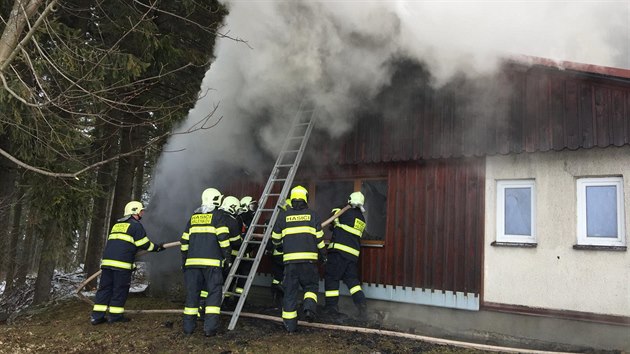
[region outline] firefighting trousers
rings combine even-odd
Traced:
[[[204,289],[208,294],[206,300],[204,326],[204,333],[216,332],[219,325],[220,307],[222,295],[222,289],[223,279],[222,268],[218,267],[206,267],[204,268],[186,268],[184,272],[184,276],[186,291],[186,298],[184,312],[183,329],[185,334],[192,334],[196,327],[196,321],[199,310],[200,292]]]
[[[359,306],[365,303],[365,296],[362,290],[358,276],[358,265],[356,260],[352,260],[344,257],[337,252],[330,252],[328,255],[328,260],[326,264],[324,280],[325,280],[325,307],[337,309],[339,298],[340,279],[344,282],[348,288],[355,305]]]
[[[298,295],[300,286],[304,289],[303,306],[303,311],[310,311],[315,315],[317,304],[317,293],[319,286],[319,276],[317,267],[315,263],[306,262],[302,263],[285,263],[283,284],[285,292],[283,300],[282,318],[287,331],[292,332],[296,331],[298,317],[297,313]]]
[[[132,274],[131,270],[115,270],[103,267],[99,284],[95,299],[95,303],[91,317],[95,320],[99,320],[104,318],[106,311],[109,311],[109,319],[114,321],[122,317],[124,312],[124,306],[128,296]]]

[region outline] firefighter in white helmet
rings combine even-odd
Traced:
[[[360,241],[366,226],[365,218],[363,214],[364,210],[365,196],[360,192],[354,192],[349,196],[348,203],[352,208],[333,221],[331,226],[333,233],[332,239],[328,246],[328,257],[325,272],[325,312],[332,315],[339,315],[338,307],[340,279],[344,281],[349,290],[353,300],[359,311],[359,317],[366,320],[366,301],[358,275],[358,264],[360,252]],[[342,208],[334,208],[331,213],[332,216]]]
[[[221,205],[222,194],[214,188],[207,188],[202,194],[202,205],[194,211],[185,228],[181,238],[182,268],[184,272],[186,291],[186,298],[184,311],[183,330],[185,334],[189,335],[193,333],[196,327],[197,314],[199,313],[200,292],[204,289],[207,293],[205,306],[204,331],[206,336],[215,336],[219,325],[220,304],[222,296],[223,270],[224,264],[230,262],[230,242],[228,238],[228,228],[222,225],[215,209]]]
[[[141,249],[151,252],[161,252],[164,248],[162,243],[156,244],[150,241],[140,221],[144,212],[144,207],[142,203],[137,201],[131,201],[125,205],[124,215],[112,228],[106,244],[101,265],[102,272],[91,316],[91,324],[96,325],[106,322],[126,322],[130,319],[123,316],[125,303],[128,295],[136,252]],[[105,319],[106,312],[110,315]]]
[[[306,321],[312,321],[316,313],[319,276],[317,265],[318,259],[323,258],[322,252],[325,246],[323,240],[323,233],[320,220],[316,213],[308,208],[308,193],[305,187],[297,186],[292,189],[290,194],[291,206],[287,209],[282,218],[275,223],[272,236],[275,247],[282,246],[284,252],[283,257],[285,269],[283,283],[285,292],[283,300],[282,317],[286,330],[290,333],[295,332],[297,328],[297,297],[300,286],[304,289],[303,312]]]
[[[237,256],[243,240],[241,232],[242,230],[242,226],[238,213],[241,206],[238,198],[231,196],[224,197],[224,199],[217,213],[221,219],[221,224],[228,228],[228,237],[230,242],[231,254],[232,261]],[[244,279],[239,279],[231,285],[234,286],[228,291],[233,291],[239,294],[243,292]],[[227,294],[224,303],[227,309],[233,306],[236,299]],[[224,278],[226,278],[230,269],[230,264],[227,264],[224,268]],[[236,274],[242,275],[244,262],[243,264],[242,262]]]

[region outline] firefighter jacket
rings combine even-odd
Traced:
[[[360,243],[363,232],[366,226],[366,223],[363,214],[359,208],[351,208],[332,222],[333,234],[328,249],[329,252],[339,252],[344,258],[357,260],[360,254]],[[342,208],[336,208],[332,210],[332,216]]]
[[[284,253],[283,258],[283,263],[291,263],[314,262],[318,261],[319,251],[325,247],[323,240],[323,232],[321,226],[321,222],[317,214],[308,208],[307,203],[300,201],[295,201],[293,207],[286,209],[288,210],[279,216],[283,217],[275,223],[272,235],[273,242],[276,247],[281,245]]]
[[[225,226],[218,210],[210,211],[199,208],[193,214],[187,224],[181,237],[182,267],[189,268],[222,267],[224,264],[224,260],[230,258],[230,253],[229,228]]]
[[[241,246],[243,242],[243,238],[241,234],[242,226],[241,220],[236,216],[229,213],[223,210],[216,210],[215,212],[220,219],[221,220],[220,224],[224,225],[228,230],[228,237],[230,245],[231,251],[231,256],[236,257]]]
[[[106,244],[101,265],[102,268],[106,268],[122,270],[133,270],[135,257],[136,253],[138,249],[143,249],[150,252],[155,250],[156,246],[150,241],[142,224],[132,216],[126,218],[120,219],[112,228]]]

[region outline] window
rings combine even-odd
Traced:
[[[583,178],[577,180],[578,245],[613,246],[624,246],[625,244],[623,181],[621,177],[609,177],[607,178]]]
[[[365,197],[365,210],[366,226],[362,238],[362,244],[367,245],[382,245],[385,238],[387,207],[387,179],[355,179],[352,180],[319,181],[315,183],[315,195],[313,207],[319,214],[323,221],[330,217],[331,210],[336,207],[342,207],[346,205],[349,195],[354,191],[361,190]],[[330,240],[331,232],[325,227],[325,238]]]
[[[361,183],[361,191],[364,195],[366,200],[364,208],[366,209],[366,213],[364,215],[366,219],[366,228],[363,234],[362,239],[365,241],[384,241],[385,237],[387,209],[387,180],[381,179],[379,180],[363,180]]]
[[[520,243],[536,243],[535,226],[535,180],[507,180],[497,182],[497,242]]]

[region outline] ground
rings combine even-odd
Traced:
[[[279,323],[260,319],[240,318],[234,331],[227,331],[228,317],[222,317],[222,328],[216,337],[205,338],[200,326],[192,336],[185,336],[182,332],[181,314],[174,313],[160,314],[130,314],[131,322],[93,326],[89,324],[90,305],[74,298],[36,309],[19,317],[9,324],[0,324],[0,353],[86,353],[90,352],[111,353],[125,353],[129,352],[148,353],[289,353],[483,353],[478,351],[386,336],[301,327],[298,333],[288,335]],[[181,304],[134,294],[131,295],[126,305],[126,309],[180,309]],[[256,310],[249,308],[249,312]]]

